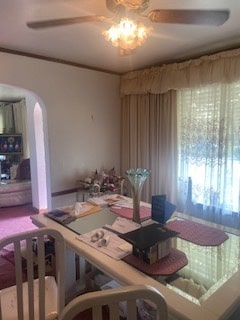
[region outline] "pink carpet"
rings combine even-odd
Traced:
[[[37,227],[33,225],[31,221],[30,216],[36,214],[36,213],[31,205],[25,205],[21,206],[1,208],[0,209],[0,239],[4,238],[6,236],[28,230],[32,230],[36,228],[38,228]]]
[[[38,228],[32,224],[30,217],[31,215],[36,214],[34,210],[31,205],[23,205],[25,206],[8,207],[4,208],[0,208],[0,239],[4,238],[4,237],[15,233],[19,233],[26,230],[30,230]],[[0,289],[8,287],[15,284],[15,276],[13,259],[9,259],[9,257],[12,253],[11,251],[9,252],[5,251],[0,253]]]

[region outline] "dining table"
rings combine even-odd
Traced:
[[[48,227],[59,231],[64,237],[67,246],[66,255],[66,296],[70,299],[76,289],[75,269],[76,255],[81,258],[80,268],[84,268],[88,264],[92,266],[121,285],[146,284],[157,288],[164,297],[167,303],[170,320],[230,320],[232,315],[240,307],[240,234],[239,230],[229,228],[198,218],[175,211],[169,220],[162,227],[176,232],[177,236],[172,238],[170,254],[153,264],[148,264],[135,256],[129,251],[124,256],[115,256],[107,246],[100,246],[88,240],[99,230],[105,230],[106,234],[110,233],[117,242],[117,237],[124,241],[118,234],[122,232],[110,229],[119,217],[126,222],[126,229],[131,219],[129,207],[124,210],[124,206],[118,208],[112,204],[103,206],[89,214],[81,214],[73,219],[68,220],[66,224],[53,219],[50,214],[38,214],[31,217],[33,223],[39,227]],[[141,207],[144,218],[140,228],[156,222],[151,219],[151,204],[142,203]],[[70,214],[74,207],[74,203],[71,209],[60,208],[57,210]],[[82,271],[80,283],[84,286],[86,273]],[[116,242],[118,247],[124,247],[121,243]],[[129,248],[129,242],[124,249]]]

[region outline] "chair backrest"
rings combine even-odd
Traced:
[[[144,285],[133,285],[129,286],[126,286],[105,290],[86,293],[72,300],[64,309],[58,320],[71,320],[80,313],[89,309],[90,308],[92,310],[91,319],[96,320],[105,320],[104,313],[102,308],[107,306],[107,319],[112,320],[120,319],[120,316],[130,320],[139,319],[139,316],[143,319],[149,319],[168,320],[168,312],[167,305],[164,298],[158,290],[150,286]]]
[[[14,257],[13,261],[15,269],[16,286],[4,289],[0,291],[0,298],[1,302],[0,306],[0,319],[4,318],[4,309],[8,308],[3,301],[13,297],[17,306],[14,311],[17,315],[17,320],[26,320],[26,312],[29,319],[45,319],[46,305],[53,304],[54,299],[51,301],[46,301],[46,291],[51,291],[50,294],[54,293],[56,300],[56,312],[60,314],[65,305],[65,244],[63,236],[57,231],[47,228],[41,228],[9,236],[0,241],[0,252],[4,252],[4,248],[14,252]],[[49,268],[48,262],[50,262],[50,276],[48,276]],[[14,296],[11,294],[14,289]],[[36,309],[36,299],[38,300]]]

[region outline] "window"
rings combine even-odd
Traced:
[[[181,209],[186,211],[187,180],[190,176],[192,180],[191,199],[191,204],[200,207],[202,213],[210,212],[221,216],[225,214],[239,213],[240,177],[240,81],[232,84],[216,84],[199,88],[183,89],[178,91],[177,101],[178,105],[178,143],[179,147],[178,172],[178,178],[179,204]]]

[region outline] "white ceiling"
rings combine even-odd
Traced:
[[[0,48],[19,51],[63,60],[82,65],[115,73],[122,73],[155,65],[187,59],[229,48],[234,48],[240,46],[240,0],[151,0],[149,9],[145,12],[155,9],[230,9],[230,18],[223,26],[214,27],[152,23],[148,20],[142,21],[148,25],[152,25],[154,29],[151,35],[144,45],[136,49],[135,53],[129,56],[120,57],[117,49],[105,40],[102,35],[102,31],[108,28],[107,22],[95,22],[38,30],[29,29],[26,25],[28,21],[91,15],[113,16],[111,12],[106,8],[105,0],[0,0]]]

